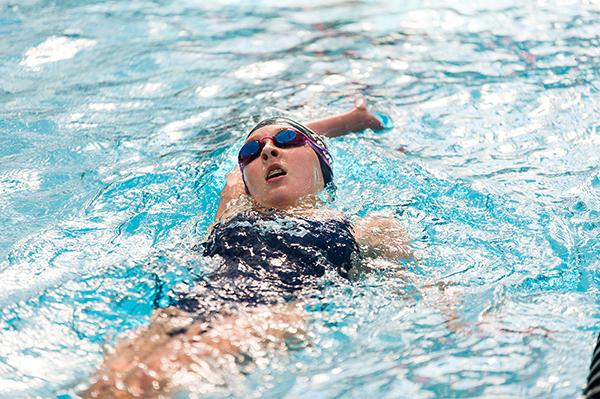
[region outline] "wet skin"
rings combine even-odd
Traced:
[[[318,157],[308,143],[300,147],[282,148],[277,147],[271,139],[267,139],[259,156],[248,164],[244,169],[244,178],[250,194],[258,204],[268,207],[283,208],[297,205],[301,198],[317,193],[322,190],[324,185],[323,178]],[[289,126],[283,125],[270,125],[256,130],[246,141],[253,140],[269,136],[273,136]],[[269,178],[269,173],[278,169],[282,169],[285,174]]]

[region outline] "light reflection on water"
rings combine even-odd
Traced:
[[[600,191],[598,110],[599,8],[596,4],[544,2],[460,5],[437,2],[326,2],[269,4],[109,2],[61,3],[31,1],[0,5],[0,75],[0,225],[3,229],[0,302],[0,396],[23,397],[71,394],[99,365],[103,343],[146,322],[153,306],[171,286],[188,281],[210,264],[189,249],[202,239],[215,211],[219,190],[231,167],[242,134],[257,118],[284,111],[303,121],[346,109],[355,93],[364,93],[373,107],[391,115],[395,127],[382,133],[369,132],[332,140],[338,189],[336,206],[354,218],[375,210],[395,215],[406,224],[420,261],[397,276],[380,272],[352,285],[328,287],[310,307],[309,343],[286,354],[270,354],[214,395],[313,397],[359,396],[390,397],[576,397],[584,381],[598,320]],[[445,290],[423,287],[441,282],[449,284]],[[455,308],[456,321],[450,324],[447,308]]]

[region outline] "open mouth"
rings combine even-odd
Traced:
[[[274,179],[278,177],[285,176],[287,173],[283,168],[277,165],[274,165],[270,167],[267,171],[266,178],[265,176],[266,181],[269,181]]]

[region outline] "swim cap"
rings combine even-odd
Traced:
[[[330,154],[325,142],[321,136],[306,126],[290,118],[284,117],[273,117],[261,121],[249,132],[248,137],[255,131],[265,126],[280,124],[285,124],[290,126],[302,133],[308,138],[311,147],[318,157],[324,181],[325,187],[329,184],[333,185],[333,174],[332,167],[333,159]]]

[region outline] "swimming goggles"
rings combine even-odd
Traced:
[[[238,155],[238,163],[242,172],[247,165],[255,159],[260,156],[261,152],[265,145],[265,141],[269,139],[273,140],[274,145],[280,148],[285,148],[298,147],[305,144],[309,144],[318,157],[325,185],[331,184],[334,190],[332,165],[333,161],[325,142],[319,135],[306,126],[290,118],[278,116],[266,119],[258,123],[249,133],[248,137],[255,131],[265,126],[280,124],[288,125],[290,127],[284,128],[272,137],[264,137],[260,140],[253,140],[249,141],[242,146]],[[242,173],[242,178],[245,184],[244,174]]]
[[[273,136],[265,136],[258,140],[251,140],[245,143],[241,148],[238,155],[238,162],[241,168],[246,166],[260,155],[264,147],[267,140],[272,140],[274,145],[279,148],[284,148],[299,147],[305,145],[309,140],[305,135],[300,132],[290,128],[285,128]]]

